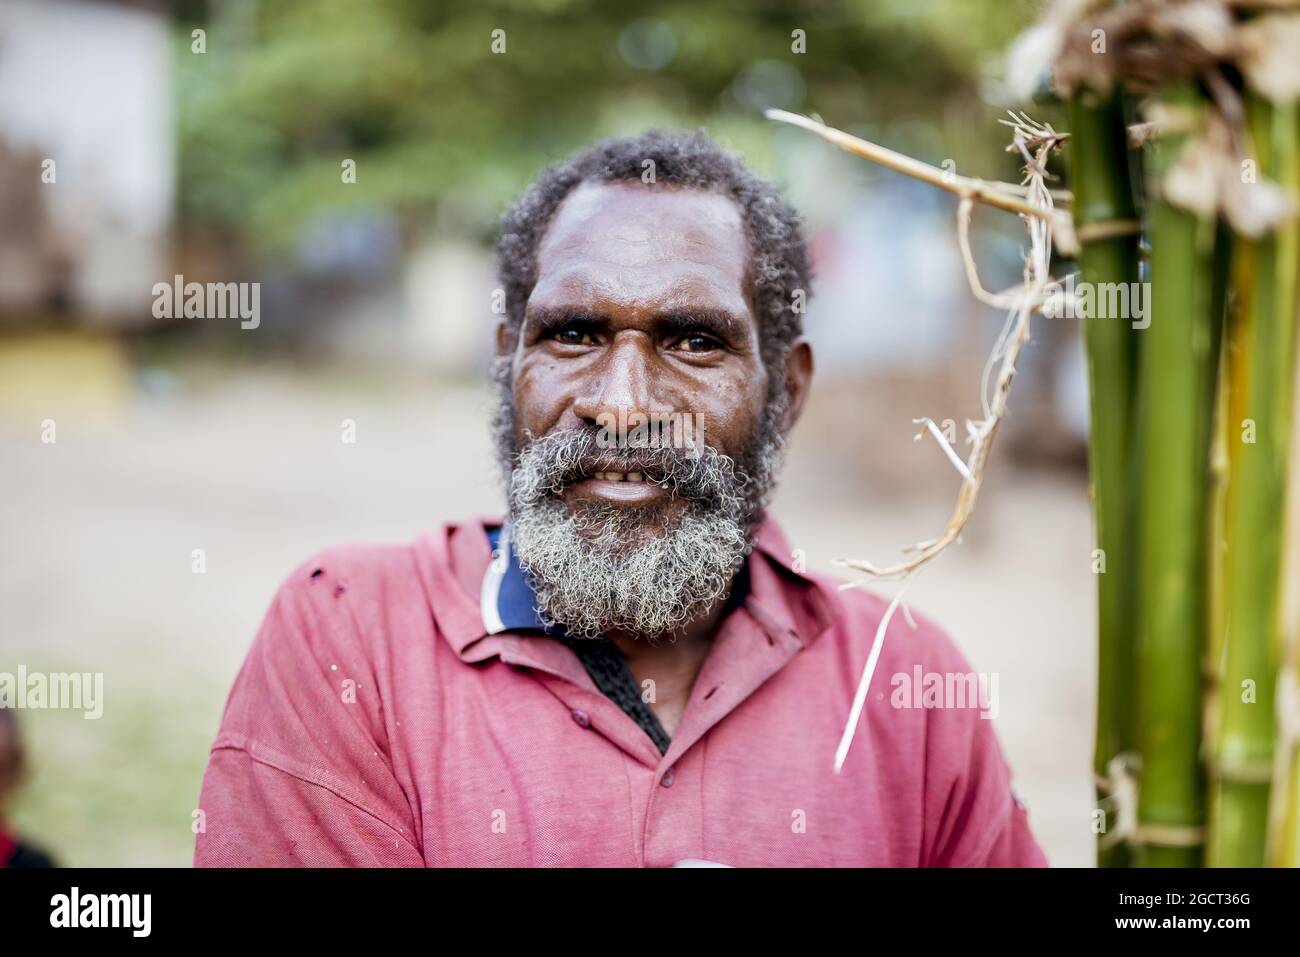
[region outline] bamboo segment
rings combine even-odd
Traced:
[[[1228,494],[1237,444],[1232,440],[1230,423],[1242,421],[1239,396],[1230,389],[1233,357],[1243,354],[1240,344],[1229,340],[1230,333],[1242,325],[1229,323],[1230,289],[1234,286],[1233,271],[1242,258],[1234,233],[1223,220],[1219,218],[1215,238],[1211,301],[1213,350],[1216,357],[1215,388],[1210,454],[1207,544],[1207,627],[1205,652],[1203,659],[1206,682],[1203,733],[1208,738],[1217,724],[1217,690],[1221,664],[1225,615],[1223,579],[1226,563],[1226,523]]]
[[[1151,252],[1151,327],[1143,332],[1139,384],[1142,419],[1137,432],[1143,471],[1140,490],[1139,558],[1142,587],[1138,603],[1138,741],[1143,762],[1138,804],[1140,863],[1145,866],[1196,866],[1200,864],[1204,819],[1204,792],[1201,761],[1202,663],[1206,626],[1208,458],[1215,389],[1216,341],[1211,301],[1214,224],[1155,197],[1148,208]],[[1153,142],[1149,156],[1153,193],[1176,156],[1186,133],[1171,132]],[[1190,114],[1203,106],[1195,88],[1181,83],[1165,87],[1163,102]]]
[[[1233,441],[1234,431],[1231,424],[1242,420],[1240,396],[1229,387],[1234,378],[1232,362],[1246,353],[1239,337],[1245,323],[1230,321],[1229,312],[1235,305],[1228,292],[1233,286],[1234,268],[1239,268],[1246,252],[1236,242],[1234,234],[1220,218],[1215,241],[1215,266],[1212,299],[1212,317],[1218,336],[1216,380],[1208,481],[1207,560],[1207,622],[1206,643],[1203,655],[1203,700],[1202,741],[1214,741],[1217,735],[1220,679],[1223,669],[1223,637],[1226,631],[1226,597],[1227,532],[1228,497],[1238,443]],[[1211,814],[1214,794],[1211,789],[1208,796]]]
[[[1132,532],[1134,498],[1131,448],[1136,352],[1139,338],[1127,318],[1085,318],[1083,329],[1087,354],[1091,413],[1089,459],[1096,545],[1101,553],[1093,568],[1097,572],[1098,684],[1094,770],[1098,780],[1098,806],[1104,810],[1104,831],[1099,834],[1098,859],[1099,866],[1126,866],[1129,847],[1114,840],[1116,810],[1106,782],[1114,760],[1134,749],[1132,603],[1137,580]],[[1085,235],[1093,224],[1131,221],[1135,215],[1123,113],[1118,96],[1102,99],[1082,90],[1070,103],[1071,168],[1076,234]],[[1107,283],[1137,283],[1138,277],[1137,235],[1131,234],[1083,242],[1079,256],[1080,280],[1096,289]]]
[[[1232,456],[1236,446],[1230,439],[1230,423],[1242,419],[1233,404],[1228,384],[1232,379],[1229,357],[1242,353],[1231,338],[1231,332],[1242,325],[1225,320],[1225,337],[1219,353],[1210,455],[1209,512],[1207,542],[1207,610],[1208,618],[1206,647],[1203,659],[1205,684],[1204,695],[1203,735],[1213,739],[1217,726],[1219,676],[1222,670],[1222,637],[1225,631],[1224,582],[1226,559],[1226,521],[1228,490],[1232,473]]]
[[[1252,243],[1237,277],[1240,288],[1243,355],[1234,357],[1232,391],[1241,397],[1243,420],[1230,424],[1232,441],[1242,442],[1234,457],[1234,475],[1228,493],[1224,655],[1218,702],[1218,727],[1213,754],[1214,778],[1207,860],[1212,866],[1260,866],[1264,865],[1275,734],[1275,690],[1282,651],[1280,595],[1290,414],[1296,297],[1296,227],[1293,219],[1278,230]],[[1260,178],[1267,176],[1294,187],[1296,159],[1296,106],[1276,106],[1256,96],[1247,95],[1247,112]]]

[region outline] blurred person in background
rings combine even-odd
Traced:
[[[804,569],[766,509],[786,443],[812,383],[813,357],[801,324],[812,277],[800,219],[778,192],[703,134],[652,133],[599,143],[543,173],[504,218],[498,252],[506,306],[497,331],[497,448],[507,488],[508,517],[455,523],[404,546],[350,546],[328,550],[303,564],[281,587],[231,692],[202,785],[195,863],[202,866],[669,866],[701,861],[737,866],[1038,866],[1045,865],[991,724],[974,703],[900,704],[894,695],[871,694],[843,770],[832,771],[832,758],[886,603]],[[879,688],[893,675],[969,676],[970,668],[942,630],[920,616],[914,629],[901,616],[891,624],[877,671]],[[646,420],[667,422],[665,433],[636,435]]]
[[[12,710],[0,706],[0,867],[19,868],[53,867],[54,863],[51,857],[38,848],[25,841],[10,828],[7,815],[10,804],[21,783],[25,767],[25,756],[16,719]]]

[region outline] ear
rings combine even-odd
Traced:
[[[793,342],[787,353],[785,363],[785,383],[789,400],[782,424],[782,431],[787,434],[801,415],[814,373],[814,364],[812,347],[805,338],[801,337]]]

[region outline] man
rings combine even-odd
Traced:
[[[306,563],[283,584],[231,693],[203,785],[196,865],[665,866],[702,861],[734,866],[813,865],[948,866],[1043,865],[992,729],[975,708],[895,709],[877,678],[845,767],[834,773],[833,754],[884,606],[878,598],[795,569],[781,531],[764,512],[787,434],[803,408],[814,366],[799,324],[811,272],[798,218],[774,190],[703,135],[653,134],[598,144],[545,174],[505,216],[499,250],[507,313],[496,333],[500,406],[495,429],[508,492],[508,518],[454,524],[405,546],[335,548]],[[901,620],[890,626],[877,672],[966,674],[969,668],[943,634],[924,620],[914,630]]]

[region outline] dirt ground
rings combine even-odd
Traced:
[[[499,513],[499,494],[484,424],[491,397],[476,386],[353,381],[266,371],[226,373],[181,385],[166,374],[148,374],[108,409],[75,404],[57,415],[57,443],[41,443],[41,414],[10,415],[0,426],[0,669],[104,672],[105,717],[93,722],[76,713],[28,711],[23,717],[34,767],[16,821],[69,865],[186,865],[192,852],[191,809],[226,692],[277,583],[312,551],[345,540],[405,540],[421,529],[474,513]],[[1054,865],[1091,865],[1092,584],[1086,487],[1080,475],[1038,475],[997,469],[963,542],[911,585],[909,602],[946,626],[978,671],[999,673],[1001,699],[997,727],[1037,834]],[[836,555],[890,560],[901,546],[939,533],[956,487],[912,493],[862,480],[854,457],[797,435],[774,511],[813,568],[828,568]],[[901,410],[897,454],[921,455],[938,470],[945,467],[936,448],[912,451],[908,418]],[[355,421],[356,444],[340,441],[344,420]],[[205,550],[206,573],[192,572],[194,549]]]

